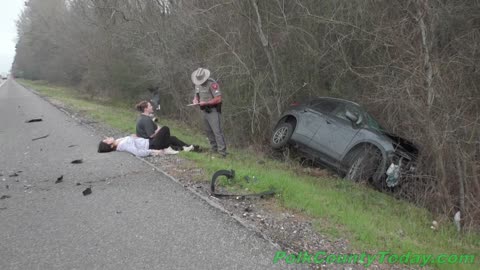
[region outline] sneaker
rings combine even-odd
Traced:
[[[183,151],[188,152],[192,151],[194,148],[194,146],[192,145],[188,146],[183,146]]]
[[[164,149],[164,153],[167,154],[177,154],[180,152],[178,151],[173,150],[171,147],[167,147],[169,148]]]

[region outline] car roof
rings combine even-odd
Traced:
[[[316,101],[324,100],[328,100],[335,101],[341,103],[354,105],[360,107],[361,107],[360,105],[352,101],[347,100],[338,98],[328,97],[319,97],[315,98],[307,103],[311,104]]]

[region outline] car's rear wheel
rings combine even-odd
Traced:
[[[357,182],[364,180],[368,181],[373,178],[381,162],[381,156],[380,152],[372,147],[367,147],[360,150],[358,150],[350,156],[349,160],[347,173],[344,178]]]
[[[277,126],[274,130],[271,139],[271,144],[272,148],[276,149],[280,149],[287,145],[287,144],[291,137],[293,133],[293,125],[290,123],[286,122],[278,125]]]

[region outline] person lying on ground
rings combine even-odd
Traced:
[[[98,153],[105,153],[113,151],[121,151],[128,152],[136,156],[141,157],[145,157],[151,155],[155,156],[159,155],[170,154],[177,154],[178,152],[169,147],[165,149],[153,149],[149,148],[149,142],[147,139],[136,137],[134,134],[132,135],[116,139],[112,137],[108,137],[101,141],[98,146]]]

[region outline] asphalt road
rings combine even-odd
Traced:
[[[235,221],[231,217],[208,204],[159,172],[127,153],[116,153],[100,154],[96,152],[100,137],[36,95],[9,79],[0,88],[0,175],[0,269],[271,269],[276,247]],[[81,192],[91,186],[92,194],[85,196]],[[42,118],[41,122],[25,123],[32,118]],[[75,159],[83,159],[82,164],[70,164]],[[56,180],[63,175],[63,182],[55,184]]]

